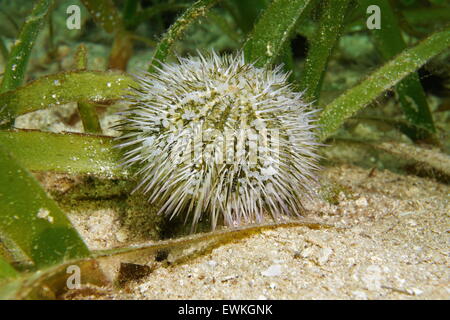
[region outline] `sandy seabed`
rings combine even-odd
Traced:
[[[177,264],[150,262],[153,266],[151,272],[140,279],[129,281],[120,289],[108,287],[73,292],[66,298],[75,299],[450,299],[449,245],[450,186],[430,179],[395,174],[389,171],[373,171],[347,165],[325,168],[322,178],[323,182],[345,187],[346,191],[338,194],[335,204],[320,200],[309,203],[307,217],[322,223],[332,224],[334,228],[313,230],[305,226],[293,227],[282,227],[264,231],[240,240],[224,244],[207,253]],[[97,219],[87,215],[72,215],[71,219],[92,249],[100,249],[116,246],[121,240],[132,237],[118,227],[114,212],[110,210],[110,216],[102,216]]]

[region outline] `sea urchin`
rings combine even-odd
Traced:
[[[316,149],[318,145],[314,131],[314,114],[302,100],[302,93],[295,92],[287,81],[288,75],[278,67],[271,69],[258,68],[245,62],[242,53],[220,57],[214,53],[196,58],[178,58],[178,64],[164,64],[154,73],[135,77],[138,85],[126,99],[132,104],[129,109],[121,114],[122,118],[118,126],[122,134],[118,139],[118,147],[123,150],[125,166],[135,166],[140,182],[136,188],[149,195],[149,201],[161,205],[160,211],[172,217],[181,213],[191,220],[194,227],[202,217],[208,216],[214,229],[220,219],[227,225],[234,225],[244,221],[261,222],[264,213],[269,213],[275,219],[283,215],[297,215],[303,210],[302,201],[311,196],[317,181]]]

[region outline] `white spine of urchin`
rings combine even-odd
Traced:
[[[178,63],[161,65],[154,74],[146,73],[136,77],[138,85],[126,99],[131,105],[129,109],[121,114],[122,119],[118,126],[123,135],[118,138],[118,147],[123,150],[123,166],[136,166],[136,175],[141,180],[136,188],[148,195],[150,202],[161,205],[160,211],[172,217],[183,213],[194,227],[202,217],[209,216],[213,230],[220,219],[228,226],[238,225],[242,222],[261,222],[265,212],[277,219],[283,215],[296,216],[302,212],[304,199],[311,198],[317,185],[317,147],[314,114],[302,100],[302,93],[295,92],[287,80],[288,74],[282,71],[280,66],[273,69],[263,69],[244,62],[243,53],[220,57],[214,53],[196,58],[178,58]]]

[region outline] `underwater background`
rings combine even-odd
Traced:
[[[448,255],[450,156],[450,4],[443,0],[325,0],[203,0],[197,1],[175,0],[0,0],[0,299],[185,299],[316,299],[449,299]],[[247,62],[264,69],[282,64],[282,70],[290,73],[288,81],[317,114],[317,135],[321,166],[319,196],[306,203],[303,218],[293,221],[272,221],[268,212],[265,224],[247,224],[211,231],[208,219],[201,221],[194,235],[182,216],[169,220],[141,192],[133,192],[137,182],[131,171],[118,166],[121,157],[112,140],[121,134],[116,126],[122,112],[130,107],[123,97],[135,84],[133,75],[156,72],[162,63],[177,63],[177,57],[196,56],[213,51],[219,55],[243,53]],[[71,265],[83,275],[81,284],[66,271]]]

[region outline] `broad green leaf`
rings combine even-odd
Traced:
[[[175,41],[179,39],[187,28],[189,26],[199,18],[205,15],[209,9],[211,7],[219,0],[200,0],[196,2],[179,17],[171,26],[156,47],[155,52],[150,62],[148,70],[150,72],[154,72],[156,67],[160,67],[160,62],[164,62],[172,47]]]
[[[323,4],[319,25],[314,35],[306,60],[304,69],[301,76],[300,83],[301,90],[305,92],[305,101],[316,101],[319,97],[323,79],[326,72],[329,59],[342,31],[346,12],[349,4],[349,0],[327,0],[320,3]]]
[[[70,259],[81,258],[89,256],[90,252],[66,216],[52,199],[47,195],[38,182],[22,164],[5,149],[4,145],[0,142],[0,206],[1,210],[0,229],[0,237],[8,238],[28,256],[37,269],[61,263]]]
[[[10,123],[16,116],[53,106],[75,101],[86,101],[98,103],[107,103],[121,98],[126,91],[134,82],[130,77],[120,73],[108,72],[82,71],[70,71],[67,72],[55,74],[41,78],[15,90],[9,91],[0,95],[0,126]]]
[[[18,276],[18,272],[1,256],[0,257],[0,284],[2,280],[9,278],[14,278]]]
[[[17,279],[14,279],[10,281],[7,281],[1,284],[0,289],[0,300],[10,300],[17,299],[17,296],[20,291],[21,286],[23,282],[21,278]]]
[[[254,62],[258,66],[265,66],[273,63],[280,53],[295,27],[311,0],[273,0],[255,24],[254,28],[243,48],[246,60],[249,62]]]
[[[109,137],[67,133],[63,134],[59,134],[28,130],[20,130],[15,131],[0,131],[0,144],[6,147],[13,153],[15,157],[21,159],[22,164],[28,169],[34,171],[46,171],[63,172],[73,174],[94,174],[107,177],[126,176],[127,172],[123,169],[118,167],[120,157],[120,153],[112,147],[112,139]]]
[[[318,123],[321,129],[320,136],[322,141],[334,133],[344,122],[348,118],[367,105],[385,91],[395,85],[406,76],[419,68],[433,57],[447,49],[450,45],[450,28],[433,34],[412,48],[407,49],[373,73],[358,85],[348,90],[324,108]]]
[[[37,36],[44,25],[48,14],[54,2],[53,0],[39,0],[34,7],[31,14],[27,18],[22,28],[18,37],[10,51],[6,65],[3,80],[1,84],[0,93],[19,87],[23,82],[28,63],[29,58]]]
[[[418,74],[415,72],[406,77],[397,84],[396,89],[399,101],[407,120],[415,125],[428,130],[435,133],[435,128],[430,110],[427,102],[425,93],[419,80]],[[363,7],[373,4],[379,6],[381,11],[381,29],[375,29],[370,31],[375,37],[376,43],[376,47],[381,54],[384,60],[388,61],[401,52],[407,47],[402,35],[399,23],[388,0],[366,0]]]

